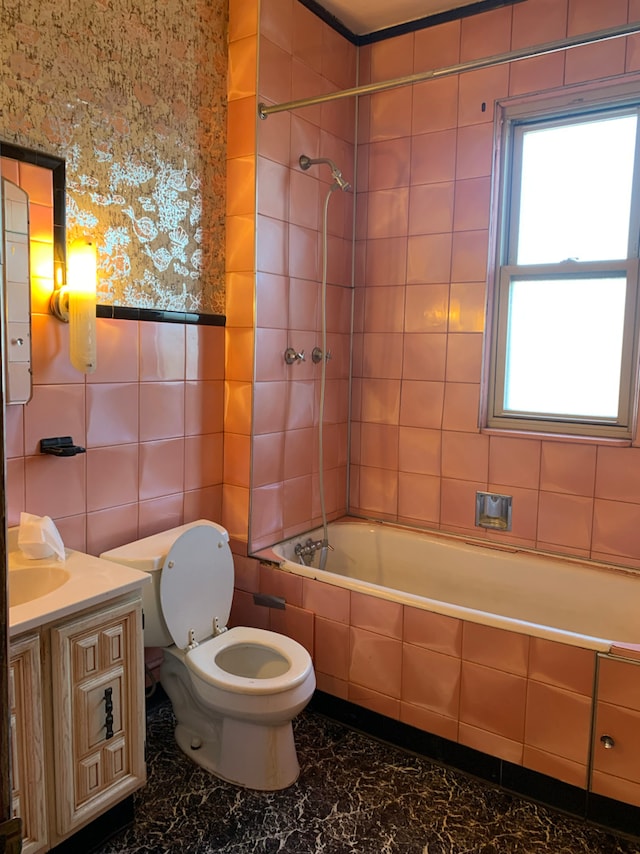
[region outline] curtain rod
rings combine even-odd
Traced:
[[[640,21],[632,24],[628,24],[569,37],[535,46],[520,49],[433,70],[380,82],[368,84],[308,98],[272,105],[258,103],[258,114],[261,119],[266,119],[269,115],[355,96],[366,95],[466,72],[490,67],[528,58],[531,58],[579,46],[583,46],[611,39],[640,33]]]

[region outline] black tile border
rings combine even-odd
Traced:
[[[193,312],[184,312],[110,305],[96,305],[96,316],[102,318],[141,321],[149,321],[165,323],[178,323],[190,325],[213,326],[224,327],[226,323],[226,316],[215,314],[200,314]]]
[[[540,773],[489,755],[426,732],[316,689],[309,706],[311,710],[377,739],[490,783],[497,785],[514,794],[584,820],[591,824],[628,836],[636,840],[640,837],[640,808],[592,793]]]
[[[521,2],[525,0],[480,0],[461,7],[365,34],[359,35],[352,32],[342,22],[329,12],[316,0],[298,0],[302,4],[341,35],[357,47],[363,46],[440,24],[461,19]]]

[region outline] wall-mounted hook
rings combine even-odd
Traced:
[[[305,354],[304,350],[298,352],[292,347],[290,347],[285,350],[284,357],[286,364],[291,365],[297,362],[305,362]]]

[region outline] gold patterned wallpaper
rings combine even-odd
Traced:
[[[0,7],[0,142],[5,141],[66,159],[68,239],[83,235],[94,237],[99,250],[98,303],[224,314],[224,252],[227,0],[2,0]]]

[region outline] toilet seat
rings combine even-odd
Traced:
[[[234,627],[221,635],[206,641],[186,653],[185,658],[187,667],[204,682],[232,693],[261,695],[276,694],[293,688],[302,683],[308,676],[312,669],[311,659],[307,650],[296,641],[286,636],[262,629],[243,627]],[[281,675],[264,678],[252,678],[233,674],[222,668],[216,663],[216,657],[235,646],[256,647],[272,651],[286,660],[289,666]]]
[[[215,525],[203,525],[191,527],[178,536],[168,552],[164,561],[160,578],[160,598],[163,616],[170,634],[177,647],[185,650],[193,640],[199,643],[213,636],[215,624],[220,629],[226,627],[231,608],[234,586],[233,560],[224,530]]]

